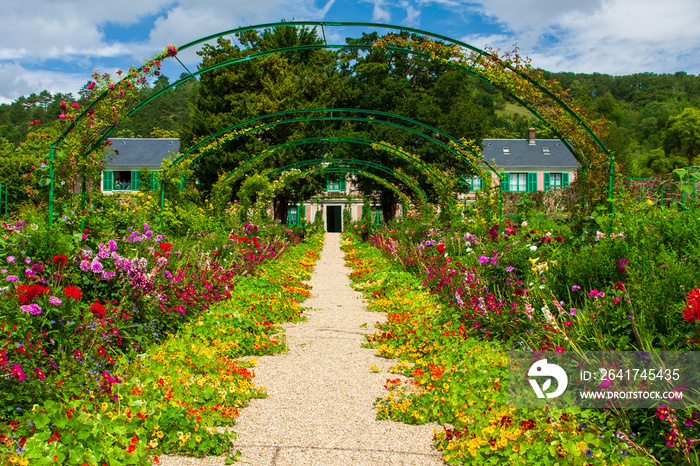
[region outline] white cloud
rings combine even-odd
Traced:
[[[654,0],[599,0],[582,2],[578,0],[536,0],[525,2],[518,0],[491,0],[479,2],[479,11],[496,22],[505,26],[525,54],[532,58],[534,65],[555,71],[599,72],[613,74],[626,74],[645,71],[656,72],[670,72],[682,70],[697,74],[700,70],[697,61],[680,61],[679,57],[688,57],[699,51],[700,37],[700,4],[695,0],[668,0],[661,2]]]
[[[400,1],[400,6],[406,10],[407,17],[404,21],[405,25],[413,27],[417,27],[420,25],[420,21],[421,11],[413,6],[412,6],[410,2],[406,0]]]
[[[39,70],[27,70],[17,63],[0,63],[0,103],[10,103],[22,95],[26,96],[46,90],[54,94],[58,93],[67,94],[71,92],[77,98],[77,92],[89,79],[89,74],[82,72],[76,73]]]
[[[376,22],[387,23],[391,22],[391,14],[385,0],[361,0],[361,3],[369,3],[373,5],[372,17],[372,21]]]

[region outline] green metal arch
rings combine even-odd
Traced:
[[[440,34],[412,27],[383,23],[361,22],[350,22],[342,21],[336,22],[314,21],[282,21],[276,22],[240,27],[207,36],[185,44],[177,49],[178,51],[187,49],[199,44],[216,39],[223,36],[253,30],[257,30],[283,26],[306,26],[323,27],[328,26],[339,27],[367,27],[389,29],[394,29],[429,37],[463,47],[484,57],[490,58],[502,63],[505,67],[521,76],[555,102],[564,110],[583,128],[606,155],[614,156],[583,119],[558,97],[531,77],[490,53],[462,41]]]
[[[377,175],[358,168],[350,167],[345,168],[319,167],[315,167],[308,170],[302,171],[298,174],[292,176],[287,180],[292,180],[299,177],[316,172],[344,173],[351,172],[360,174],[369,178],[371,178],[378,182],[397,194],[407,205],[411,204],[410,198],[395,185],[385,179],[378,176]]]
[[[297,122],[320,121],[350,121],[367,122],[385,125],[404,130],[423,138],[438,145],[448,151],[467,164],[477,170],[471,161],[465,158],[452,148],[440,141],[428,135],[409,127],[388,121],[372,118],[351,117],[332,115],[334,112],[357,113],[363,113],[394,118],[414,124],[437,134],[457,144],[461,144],[459,140],[445,132],[413,119],[388,112],[360,109],[339,108],[300,109],[276,112],[258,116],[230,126],[215,133],[198,142],[175,159],[174,164],[178,163],[186,157],[200,148],[210,141],[218,137],[254,122],[276,117],[304,113],[331,113],[330,117],[314,117],[285,119],[252,128],[238,135],[234,139],[256,131],[266,129],[277,125]],[[484,164],[497,176],[500,176],[496,169],[487,161],[483,160]],[[207,154],[206,150],[193,159],[192,163]],[[471,149],[467,148],[469,152],[478,157]]]
[[[354,164],[367,166],[381,171],[395,177],[401,181],[418,196],[422,197],[424,205],[427,205],[427,194],[416,184],[409,178],[404,176],[399,172],[394,172],[387,167],[382,165],[357,159],[315,159],[297,162],[276,169],[265,174],[269,178],[279,175],[285,171],[296,168],[312,165],[318,165],[325,163]],[[301,172],[304,173],[312,171],[337,173],[354,172],[367,176],[377,181],[386,186],[407,202],[410,203],[410,199],[394,184],[383,178],[377,175],[355,167],[347,166],[338,167],[324,166],[318,166],[313,169]],[[293,179],[297,177],[292,177],[287,180]]]
[[[434,173],[427,167],[421,163],[411,163],[416,161],[408,154],[385,143],[361,138],[336,136],[332,137],[323,137],[305,138],[297,140],[288,141],[274,146],[247,160],[227,176],[223,181],[224,182],[239,175],[247,168],[262,158],[292,147],[319,142],[344,142],[362,144],[370,146],[374,144],[385,147],[400,154],[404,155],[406,160],[413,165],[419,167],[419,171],[435,179],[435,181],[441,182],[446,190],[447,187],[440,177]],[[326,159],[328,161],[334,159]]]
[[[581,117],[553,93],[526,74],[516,69],[511,65],[484,51],[461,41],[449,37],[415,28],[380,23],[352,22],[288,21],[282,22],[266,23],[232,29],[192,41],[178,48],[181,51],[196,45],[225,35],[252,30],[281,26],[327,26],[368,27],[394,29],[411,33],[415,33],[464,47],[483,56],[497,61],[526,80],[553,101],[572,117],[587,133],[595,143],[611,160],[611,178],[614,171],[615,156],[607,148]],[[231,64],[251,60],[258,57],[287,51],[306,50],[318,48],[332,48],[345,49],[358,48],[367,49],[365,45],[354,47],[350,44],[338,45],[312,45],[282,48],[264,52],[221,63],[205,69],[200,70],[181,79],[143,101],[124,118],[127,118],[161,94],[195,76]],[[94,101],[90,103],[76,119],[50,146],[50,176],[49,207],[49,223],[52,223],[53,201],[53,193],[55,183],[53,165],[56,147],[64,140],[77,123],[83,119],[91,109],[109,94],[106,90]],[[554,128],[539,114],[515,95],[510,95],[523,105],[552,130],[572,152],[579,162],[584,163],[579,157],[576,150],[564,139],[559,131]],[[386,49],[433,59],[425,54],[394,47],[387,47]],[[88,152],[94,151],[102,141],[106,139],[116,126],[115,124],[98,140]],[[457,68],[488,82],[487,78],[468,68],[452,64]]]

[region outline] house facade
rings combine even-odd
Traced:
[[[545,191],[550,188],[564,187],[573,182],[579,163],[565,145],[558,139],[536,139],[534,129],[530,129],[529,137],[525,139],[483,139],[483,158],[494,165],[503,174],[503,192],[528,192]],[[102,191],[106,193],[141,190],[140,170],[145,168],[154,171],[160,170],[162,160],[179,151],[180,142],[177,138],[149,139],[111,138],[112,157],[102,174]],[[303,204],[288,206],[288,223],[297,225],[302,218],[311,223],[315,220],[317,212],[321,213],[327,232],[342,232],[344,210],[348,210],[353,221],[360,219],[363,213],[363,200],[352,196],[357,193],[352,184],[347,182],[347,175],[337,175],[327,178],[324,192]],[[477,176],[466,179],[474,191],[481,189],[484,181]],[[380,206],[373,206],[371,214],[374,221],[382,222],[382,211]],[[150,190],[159,189],[152,176]],[[497,185],[498,179],[494,173],[493,180]]]
[[[160,169],[162,161],[174,153],[178,153],[180,145],[179,139],[175,138],[110,138],[111,144],[109,150],[110,156],[102,173],[101,184],[102,193],[110,193],[128,191],[137,191],[141,189],[140,171],[145,168],[155,172]],[[158,189],[155,179],[151,176],[150,189],[154,190]]]
[[[483,159],[490,162],[503,173],[503,192],[530,192],[545,191],[551,188],[562,188],[573,182],[580,164],[568,148],[559,139],[535,139],[535,130],[531,127],[528,139],[483,139]],[[484,181],[477,177],[473,177],[469,180],[475,191],[482,187]],[[494,174],[494,182],[499,183]]]

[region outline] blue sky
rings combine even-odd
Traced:
[[[168,44],[181,45],[191,40],[240,26],[287,20],[344,21],[378,22],[414,27],[456,38],[479,47],[489,46],[510,51],[515,43],[523,55],[530,57],[534,66],[549,70],[621,75],[639,72],[672,73],[679,71],[700,74],[700,3],[696,0],[506,0],[179,0],[121,0],[117,2],[78,0],[13,1],[2,7],[3,26],[0,30],[0,103],[8,103],[19,97],[47,89],[53,93],[74,93],[89,80],[94,67],[105,73],[138,65]],[[342,43],[345,37],[361,35],[361,29],[325,28],[328,43]],[[194,68],[198,61],[195,53],[183,53],[180,58],[186,66]],[[184,70],[178,65],[165,67],[163,72],[173,80]]]

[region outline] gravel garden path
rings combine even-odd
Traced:
[[[233,446],[242,452],[241,463],[259,466],[274,465],[443,465],[442,455],[432,446],[432,437],[436,424],[413,426],[391,421],[377,421],[373,402],[385,393],[383,386],[387,378],[397,376],[384,372],[394,362],[373,356],[374,350],[361,347],[365,334],[373,332],[374,322],[384,319],[384,315],[368,311],[363,306],[361,294],[350,288],[348,274],[339,246],[340,234],[326,234],[325,244],[310,283],[312,295],[303,305],[313,309],[305,312],[309,321],[285,325],[289,353],[258,358],[254,382],[267,388],[268,398],[254,399],[242,410],[234,428],[238,437]],[[162,465],[205,465],[224,464],[221,458],[187,459],[161,456]],[[383,372],[375,373],[368,368],[376,366]]]

